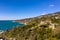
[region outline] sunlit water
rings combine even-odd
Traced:
[[[9,30],[17,26],[21,26],[21,27],[25,25],[23,24],[21,24],[21,23],[10,20],[0,20],[0,30],[2,30],[3,31],[8,29]]]

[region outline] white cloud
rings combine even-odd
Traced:
[[[54,6],[56,6],[52,4],[48,6],[52,7]]]
[[[44,12],[42,13],[40,14],[42,15],[46,15],[48,13]]]

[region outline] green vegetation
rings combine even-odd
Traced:
[[[5,37],[7,39],[8,38],[8,40],[10,40],[11,37],[12,39],[15,38],[16,40],[60,40],[60,30],[59,30],[60,26],[57,26],[55,29],[49,28],[52,24],[57,23],[58,25],[60,25],[60,19],[57,19],[55,18],[57,15],[44,15],[44,16],[42,16],[40,19],[39,17],[31,18],[31,19],[27,19],[27,21],[26,21],[27,25],[24,26],[24,27],[17,26],[16,28],[13,28],[11,30],[7,30],[2,34],[4,38]],[[45,22],[46,24],[42,24],[41,26],[40,23],[41,21]],[[59,15],[58,15],[59,18]],[[50,21],[51,21],[51,24]],[[29,21],[29,20],[31,20]],[[54,26],[56,26],[54,25]],[[26,20],[26,19],[25,20]],[[46,22],[47,21],[47,22]],[[28,22],[28,23],[27,22]],[[49,25],[48,25],[49,24]],[[53,27],[53,26],[52,27]]]
[[[60,19],[54,19],[56,18],[52,19],[51,18],[52,23],[58,23],[60,26]]]
[[[4,34],[4,36],[9,38],[16,38],[17,40],[19,39],[19,40],[29,40],[30,39],[30,40],[57,40],[60,39],[60,33],[57,34],[56,35],[53,35],[53,32],[52,29],[48,28],[48,26],[45,25],[40,25],[40,28],[39,27],[37,27],[33,29],[32,30],[30,29],[31,27],[28,28],[27,25],[25,27],[17,27],[12,29],[12,30],[8,30]],[[29,28],[30,30],[28,30]],[[32,26],[30,25],[30,26]],[[25,28],[26,27],[26,29]],[[28,30],[28,31],[27,31]]]

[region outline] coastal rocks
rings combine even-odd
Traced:
[[[1,34],[5,31],[0,30],[0,34]]]

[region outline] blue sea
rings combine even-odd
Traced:
[[[10,20],[0,20],[0,30],[4,31],[8,29],[9,30],[17,26],[21,26],[21,27],[25,25],[23,24],[22,23]]]

